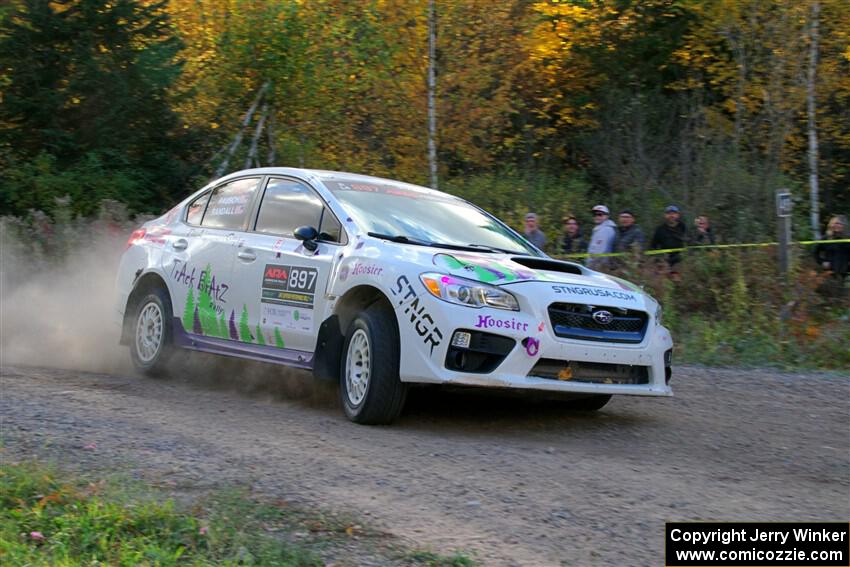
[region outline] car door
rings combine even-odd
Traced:
[[[281,177],[270,177],[266,182],[251,231],[241,241],[233,268],[237,303],[243,306],[239,319],[240,338],[244,333],[253,343],[310,352],[314,351],[318,331],[326,305],[326,291],[334,257],[344,236],[340,223],[314,190],[302,181]],[[303,226],[315,227],[320,233],[316,250],[311,250],[294,237],[294,230]]]
[[[180,319],[185,332],[215,338],[239,340],[231,331],[235,309],[232,302],[233,275],[232,269],[240,234],[244,234],[252,208],[252,202],[261,178],[254,176],[229,181],[197,197],[187,208],[184,225],[173,234],[172,247],[174,252],[162,267],[171,287],[174,316]]]

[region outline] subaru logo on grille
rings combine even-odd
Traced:
[[[606,310],[598,310],[593,313],[592,317],[594,321],[602,325],[606,325],[610,324],[613,320],[613,314]]]

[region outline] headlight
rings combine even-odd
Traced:
[[[420,276],[422,283],[431,294],[438,298],[451,303],[477,308],[486,306],[501,309],[519,311],[519,306],[517,300],[512,294],[497,287],[475,281],[439,273],[427,273]]]
[[[655,321],[657,325],[661,325],[662,324],[663,316],[663,311],[662,307],[660,303],[657,303],[657,306],[655,314]]]

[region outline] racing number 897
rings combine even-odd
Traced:
[[[294,269],[290,272],[289,287],[290,289],[302,291],[313,291],[317,274],[316,270]]]

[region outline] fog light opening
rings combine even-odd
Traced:
[[[467,359],[466,353],[462,351],[458,351],[454,353],[454,363],[457,369],[464,369],[466,365]]]
[[[458,331],[454,333],[451,342],[451,346],[459,348],[469,348],[471,341],[472,335],[468,332]]]

